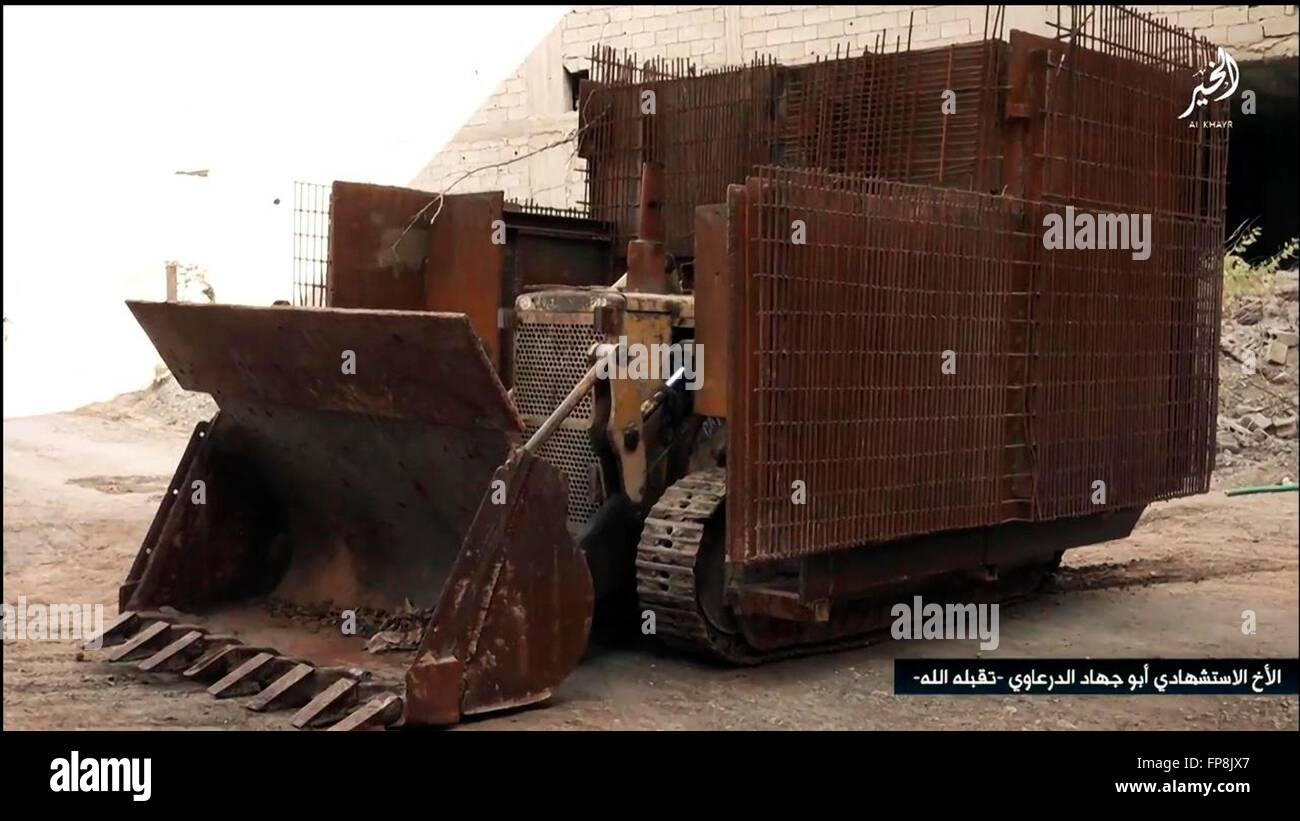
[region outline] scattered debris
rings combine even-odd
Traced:
[[[1243,233],[1230,249],[1225,260],[1225,296],[1220,348],[1219,416],[1217,422],[1216,484],[1232,476],[1231,484],[1241,484],[1238,474],[1249,473],[1249,484],[1266,484],[1297,474],[1298,362],[1300,355],[1300,289],[1296,270],[1280,270],[1282,264],[1295,265],[1296,242],[1289,243],[1277,254],[1252,266],[1243,257],[1258,235],[1257,229]]]
[[[151,493],[161,493],[167,489],[170,481],[166,475],[96,475],[70,478],[65,483],[110,494]]]
[[[387,652],[416,650],[421,636],[421,628],[414,628],[405,630],[386,630],[375,633],[368,641],[366,647],[367,651],[374,654]]]
[[[432,616],[432,609],[419,609],[407,601],[396,611],[387,611],[365,607],[350,609],[309,608],[279,600],[273,600],[268,603],[269,614],[276,617],[313,621],[321,626],[339,630],[355,631],[355,636],[366,640],[367,651],[373,653],[417,650],[424,628]]]
[[[104,402],[93,403],[78,409],[76,413],[98,416],[117,421],[142,421],[159,424],[169,427],[191,428],[198,422],[211,419],[217,411],[216,403],[209,394],[186,391],[176,381],[168,369],[160,365],[156,368],[154,382],[146,389],[120,395]]]

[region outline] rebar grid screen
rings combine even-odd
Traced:
[[[1087,213],[1096,220],[1149,220],[1149,260],[1135,259],[1133,248],[1043,250],[1033,293],[1032,430],[1038,463],[1036,510],[1039,518],[1095,512],[1098,489],[1104,488],[1106,506],[1125,507],[1207,490],[1213,464],[1227,157],[1227,129],[1205,124],[1229,118],[1228,101],[1211,101],[1182,119],[1195,87],[1218,56],[1218,48],[1154,16],[1115,6],[1058,6],[1054,25],[1064,49],[1049,59],[1045,100],[1042,204],[1038,205],[1038,225],[1045,214]]]
[[[609,48],[595,48],[591,58],[591,80],[586,97],[580,101],[580,156],[586,159],[587,207],[594,218],[615,225],[615,247],[621,248],[636,235],[639,186],[643,161],[663,162],[662,193],[665,228],[670,251],[688,255],[693,247],[694,207],[719,200],[727,184],[742,182],[751,167],[771,161],[775,113],[772,93],[775,64],[765,57],[748,66],[703,72],[686,60],[637,62],[634,55],[618,56]]]
[[[780,136],[782,165],[881,177],[894,180],[992,192],[1001,188],[1001,158],[999,148],[999,89],[1008,46],[998,40],[921,50],[906,49],[825,59],[789,71]]]
[[[1219,49],[1203,37],[1198,38],[1151,15],[1116,6],[1058,6],[1055,26],[1062,48],[1048,62],[1046,79],[1042,199],[1096,209],[1222,220],[1226,204],[1227,129],[1205,124],[1229,120],[1229,100],[1210,101],[1185,118],[1179,116],[1188,106],[1194,89],[1217,58]]]
[[[999,97],[1007,45],[995,40],[916,51],[896,40],[891,52],[883,40],[855,55],[846,49],[807,65],[785,66],[759,55],[750,65],[703,71],[685,60],[638,63],[635,56],[597,47],[591,54],[591,82],[580,104],[580,155],[586,160],[587,204],[592,216],[616,225],[616,247],[635,236],[637,196],[642,160],[664,163],[663,209],[670,251],[689,255],[693,248],[694,208],[720,200],[726,184],[741,183],[756,165],[775,165],[860,174],[974,190],[996,191],[1001,187],[1000,118]],[[948,90],[955,96],[947,113],[939,105]]]
[[[729,456],[729,472],[740,487],[730,493],[743,510],[742,560],[788,558],[925,532],[977,526],[998,520],[1014,464],[1007,432],[1019,410],[1008,390],[1020,356],[1006,328],[1019,268],[1033,263],[1035,234],[1026,230],[1018,202],[988,195],[813,172],[765,167],[748,181],[742,298],[744,355],[738,378],[739,454]]]
[[[293,207],[293,277],[292,303],[297,306],[324,307],[328,305],[328,285],[331,186],[295,181]]]

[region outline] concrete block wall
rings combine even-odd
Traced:
[[[1154,5],[1137,7],[1145,11],[1155,11],[1181,27],[1188,29],[1226,47],[1238,62],[1275,57],[1295,57],[1300,51],[1300,39],[1297,22],[1297,5]]]
[[[759,54],[770,54],[782,62],[795,63],[811,60],[817,54],[833,53],[837,45],[859,51],[883,34],[891,44],[896,36],[906,40],[909,17],[913,20],[912,46],[925,47],[979,38],[983,32],[985,6],[593,6],[576,8],[562,24],[561,40],[566,68],[582,68],[593,44],[599,42],[645,55],[660,55],[669,59],[688,58],[705,68],[744,62]]]
[[[567,74],[585,69],[592,46],[599,43],[635,52],[640,57],[688,58],[704,68],[747,62],[757,54],[769,54],[790,65],[835,52],[836,46],[860,50],[883,35],[887,43],[906,38],[910,19],[913,48],[927,48],[983,38],[986,6],[638,6],[575,6],[411,183],[415,187],[430,190],[474,191],[503,190],[508,199],[530,199],[553,207],[573,207],[583,199],[582,163],[566,140],[578,126]],[[1298,52],[1296,6],[1162,6],[1138,6],[1227,45],[1238,62],[1269,57],[1294,57]],[[1055,6],[1007,6],[1004,33],[1014,28],[1049,35],[1046,19],[1055,14]]]

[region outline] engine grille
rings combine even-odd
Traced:
[[[603,339],[590,322],[574,322],[572,315],[555,315],[538,312],[521,317],[514,334],[514,400],[525,426],[525,439],[533,434],[588,370],[587,353],[591,345]],[[569,501],[567,520],[570,530],[577,531],[591,519],[598,507],[591,491],[591,480],[597,458],[590,441],[589,429],[593,411],[592,397],[589,393],[577,406],[565,422],[539,450],[541,457],[562,470],[568,481]],[[546,321],[551,316],[565,321]]]

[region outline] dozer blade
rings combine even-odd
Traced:
[[[406,724],[446,723],[466,714],[530,703],[545,698],[578,661],[585,646],[592,610],[591,580],[584,559],[567,532],[565,485],[558,470],[532,457],[507,459],[523,435],[519,415],[464,314],[131,302],[130,308],[183,388],[211,393],[220,409],[213,419],[198,425],[119,595],[119,610],[137,612],[117,632],[143,627],[144,615],[166,607],[196,614],[213,633],[239,635],[240,652],[205,651],[188,671],[210,683],[246,664],[255,668],[221,693],[260,689],[298,669],[299,659],[324,668],[380,667],[376,681],[401,686],[401,657],[367,655],[363,637],[324,625],[346,611],[405,617],[436,607],[406,681],[418,691],[357,722],[386,725],[403,704]],[[162,630],[142,640],[140,652],[161,653],[184,634]],[[286,679],[286,695],[267,695],[268,703],[301,702],[314,691]],[[345,695],[340,691],[302,716],[302,725],[314,724]],[[285,658],[254,665],[254,651],[278,646]],[[504,481],[506,505],[493,505],[493,474]],[[438,660],[436,687],[423,671]]]
[[[543,701],[580,661],[588,641],[594,605],[594,590],[587,562],[566,527],[567,485],[559,469],[520,447],[495,474],[446,583],[434,616],[406,677],[405,724],[451,724],[468,715],[523,706]]]
[[[163,606],[200,609],[262,594],[305,607],[432,608],[491,475],[521,435],[519,418],[464,314],[131,302],[130,307],[183,388],[211,393],[220,408],[211,424],[199,430],[121,595],[120,610],[140,610]]]

